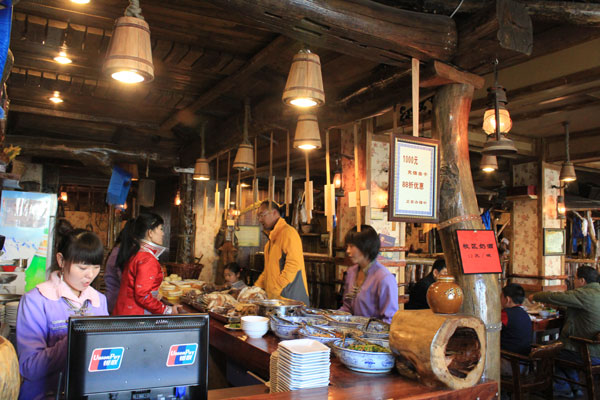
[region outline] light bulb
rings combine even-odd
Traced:
[[[50,101],[56,104],[62,103],[64,101],[60,96],[59,92],[57,91],[55,91],[52,97],[49,98]]]
[[[64,50],[59,52],[58,56],[54,57],[54,60],[59,63],[62,64],[68,64],[72,63],[72,61],[67,55],[66,50],[65,52]]]
[[[119,71],[112,74],[112,78],[121,82],[129,84],[138,83],[144,81],[144,77],[136,71],[130,70],[125,70],[123,71]]]
[[[312,107],[317,105],[317,102],[310,98],[297,98],[290,101],[291,104],[298,107],[305,108]]]
[[[91,1],[89,0],[71,0],[71,2],[78,4],[87,4]]]
[[[484,114],[483,129],[488,135],[494,134],[496,130],[495,111],[492,107],[492,109],[487,109]],[[500,133],[506,133],[510,131],[512,127],[512,121],[509,113],[507,109],[499,108],[500,124]]]
[[[297,147],[303,150],[311,150],[316,149],[316,147],[315,145],[307,144],[303,144],[305,145],[300,145]]]

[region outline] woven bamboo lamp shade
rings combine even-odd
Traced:
[[[308,114],[299,115],[296,129],[293,143],[293,147],[305,150],[321,149],[321,141],[318,123],[316,115]]]
[[[233,168],[243,171],[254,170],[254,149],[252,145],[248,143],[242,143],[238,148],[235,159],[233,164]]]
[[[208,160],[205,157],[205,133],[206,121],[201,128],[201,157],[196,160],[194,169],[193,180],[207,181],[210,180],[210,169]]]
[[[240,171],[247,171],[255,169],[254,160],[254,148],[250,143],[248,139],[248,129],[250,114],[250,106],[249,99],[245,99],[245,115],[243,135],[243,140],[239,147],[237,152],[232,167]]]
[[[498,169],[497,158],[496,156],[490,155],[483,155],[481,160],[480,167],[484,172],[492,172]]]
[[[307,50],[300,50],[293,58],[291,67],[283,94],[282,99],[285,104],[292,105],[303,108],[316,106],[320,106],[325,103],[325,94],[324,94],[320,60],[319,56]]]
[[[128,83],[151,82],[154,78],[154,68],[152,60],[152,56],[149,25],[142,19],[138,1],[131,1],[130,4],[136,3],[137,8],[130,14],[136,16],[126,16],[118,18],[115,22],[114,28],[102,70],[104,73],[121,82]],[[127,10],[128,12],[132,5]]]
[[[203,180],[205,181],[210,180],[210,170],[208,161],[204,158],[198,158],[195,163],[194,173],[193,178],[195,180]]]

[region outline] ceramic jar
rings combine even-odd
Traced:
[[[426,295],[428,304],[434,313],[449,314],[455,314],[460,310],[463,300],[463,292],[459,285],[455,282],[455,278],[449,275],[439,275],[436,282],[433,283],[429,288]]]

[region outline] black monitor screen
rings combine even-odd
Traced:
[[[140,395],[152,389],[171,389],[175,387],[195,386],[194,398],[206,398],[207,386],[208,336],[209,319],[207,315],[198,314],[168,316],[162,315],[105,317],[83,317],[71,318],[69,322],[69,342],[66,381],[66,399],[93,398],[102,398],[110,393],[127,392],[132,393],[138,391]]]

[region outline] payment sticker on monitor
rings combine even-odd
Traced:
[[[93,350],[90,362],[88,369],[89,372],[110,371],[117,370],[120,368],[123,356],[124,351],[124,347],[119,347],[115,348],[98,348]]]
[[[192,365],[195,361],[198,345],[195,343],[191,344],[176,344],[171,346],[169,350],[168,357],[166,364],[167,367],[182,366],[188,365]]]

